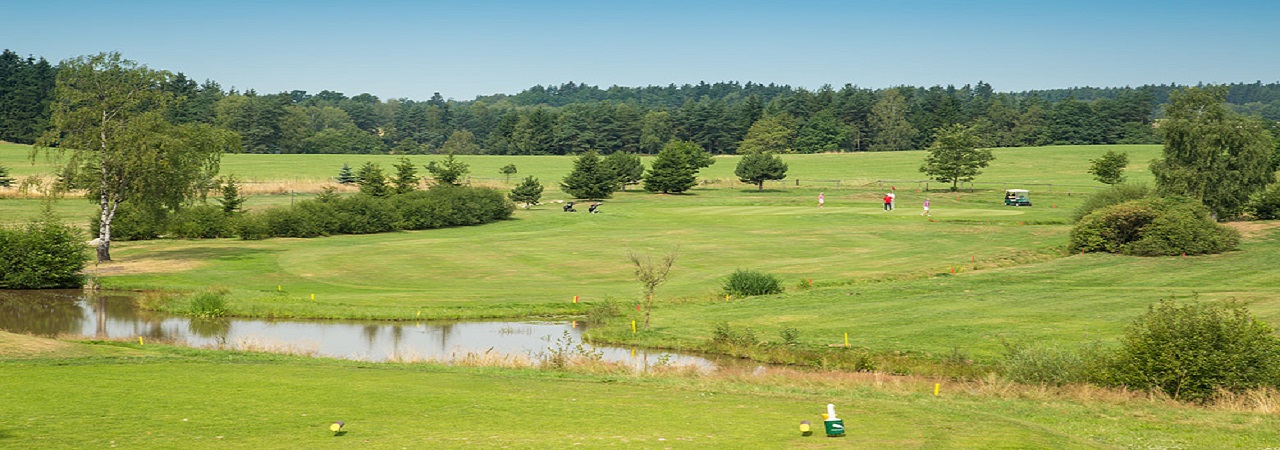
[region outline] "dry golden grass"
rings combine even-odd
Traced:
[[[315,194],[321,193],[327,188],[332,188],[339,193],[349,193],[358,191],[358,185],[345,185],[319,180],[291,180],[289,181],[252,182],[240,182],[239,187],[239,195],[284,195],[292,193]]]
[[[1242,237],[1249,239],[1256,239],[1267,235],[1274,230],[1280,227],[1280,221],[1240,221],[1236,222],[1226,222],[1225,225],[1235,229],[1241,233]]]

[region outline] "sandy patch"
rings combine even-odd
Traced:
[[[113,261],[99,264],[89,264],[86,268],[86,272],[102,275],[127,275],[149,273],[169,273],[186,271],[205,265],[201,261],[182,259],[159,259],[145,258],[136,260]]]
[[[1262,237],[1277,229],[1280,229],[1280,221],[1239,221],[1235,222],[1226,222],[1225,225],[1235,229],[1241,233],[1242,237],[1249,239],[1254,239]]]

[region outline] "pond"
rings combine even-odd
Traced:
[[[657,364],[694,365],[704,369],[716,368],[718,363],[699,356],[656,350],[586,345],[581,342],[586,325],[572,321],[480,321],[458,322],[425,321],[411,322],[370,321],[274,320],[242,318],[198,319],[139,310],[128,295],[104,293],[90,296],[74,290],[15,291],[0,289],[0,330],[49,337],[82,337],[94,339],[141,339],[198,347],[275,351],[366,361],[449,361],[468,356],[541,359],[555,352],[579,353],[579,346],[589,352],[599,352],[603,360],[626,363],[642,370]]]

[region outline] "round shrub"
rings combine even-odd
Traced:
[[[778,294],[783,292],[780,279],[772,274],[755,271],[738,269],[724,281],[723,289],[726,294],[742,297],[758,295]]]
[[[1151,196],[1153,192],[1151,188],[1144,184],[1121,184],[1112,185],[1089,196],[1080,207],[1073,211],[1072,221],[1076,222],[1096,210],[1106,207]]]
[[[1211,219],[1207,208],[1201,204],[1192,200],[1172,198],[1147,198],[1105,207],[1086,215],[1071,231],[1070,250],[1074,252],[1105,252],[1139,256],[1166,256],[1220,253],[1236,248],[1240,234],[1233,229],[1218,224]]]
[[[1255,196],[1251,201],[1248,208],[1257,219],[1264,220],[1271,220],[1280,219],[1280,183],[1274,183],[1269,188]]]
[[[23,289],[78,288],[84,285],[84,277],[81,273],[86,264],[88,247],[84,245],[80,236],[74,229],[51,218],[46,218],[19,228],[0,227],[0,289]]]
[[[1242,304],[1234,301],[1216,303],[1192,302],[1180,305],[1166,300],[1150,306],[1147,313],[1131,325],[1108,371],[1111,383],[1137,389],[1157,389],[1177,399],[1199,401],[1210,399],[1219,389],[1235,392],[1266,386],[1276,387],[1280,364],[1280,342],[1272,334],[1269,326],[1255,319]]]

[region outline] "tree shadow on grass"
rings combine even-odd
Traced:
[[[283,250],[277,250],[237,247],[190,247],[181,249],[159,250],[151,250],[128,259],[137,261],[154,260],[196,260],[205,261],[209,260],[234,261],[250,259],[260,257],[266,254],[283,253]]]

